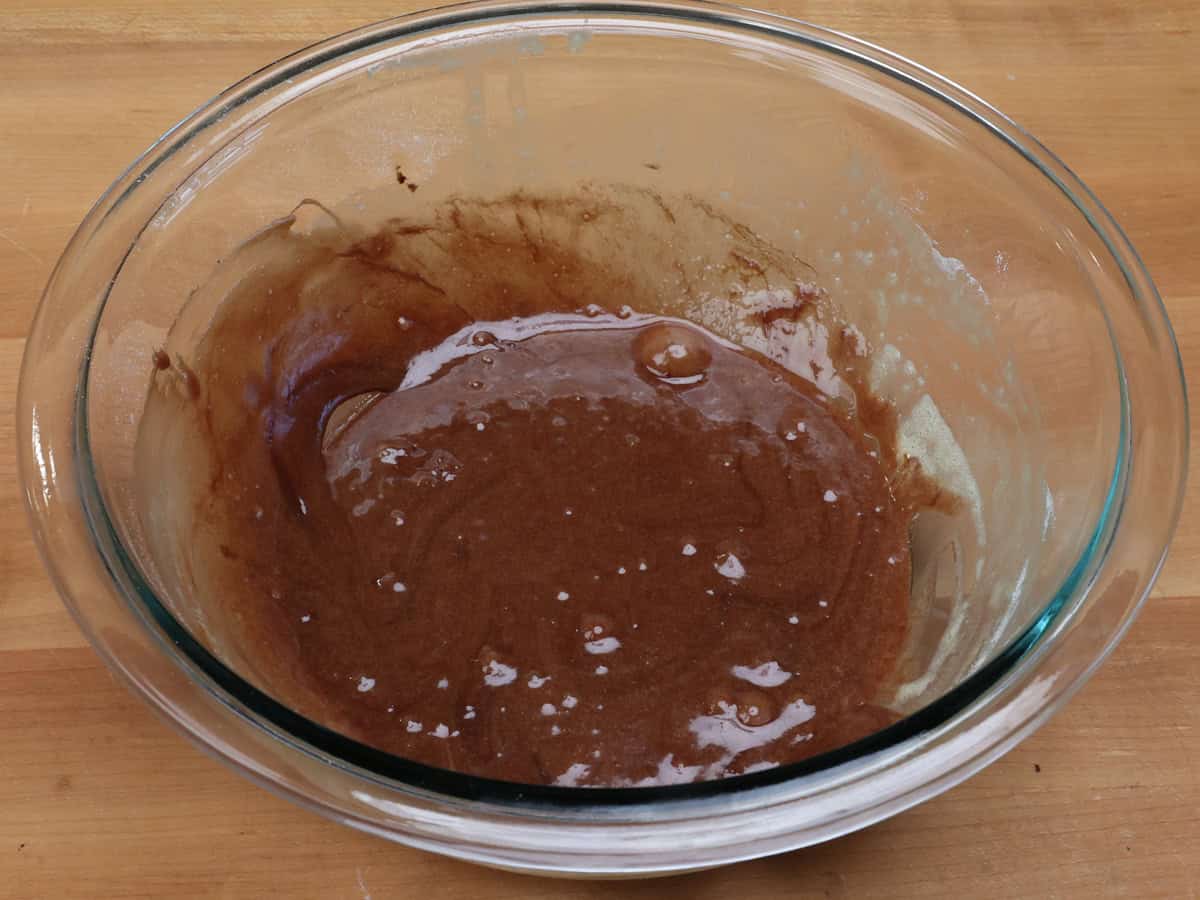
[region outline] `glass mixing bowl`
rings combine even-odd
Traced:
[[[53,272],[27,346],[19,401],[20,470],[39,546],[60,593],[105,661],[192,740],[255,781],[353,827],[427,849],[502,867],[573,874],[663,873],[726,863],[819,842],[890,816],[961,781],[1032,732],[1081,685],[1128,628],[1161,565],[1183,497],[1187,426],[1184,385],[1173,335],[1154,287],[1131,245],[1088,189],[1039,143],[981,100],[923,68],[852,38],[772,15],[690,2],[496,2],[454,7],[369,26],[287,57],[228,90],[164,135],[107,191],[83,222]],[[574,190],[580,185],[692,199],[730,222],[730,247],[751,235],[801,260],[874,348],[872,381],[901,413],[900,443],[963,501],[957,513],[919,516],[913,530],[912,628],[894,692],[884,699],[900,721],[853,745],[792,765],[712,782],[647,788],[588,789],[506,784],[427,767],[366,747],[300,716],[263,686],[205,617],[205,599],[161,532],[148,531],[140,511],[157,486],[153,471],[134,465],[134,445],[156,349],[169,339],[185,349],[208,313],[200,286],[249,237],[310,199],[368,222],[465,194],[477,197]],[[719,285],[695,315],[719,331],[730,299],[774,287],[748,278]],[[661,226],[662,266],[690,249],[664,218]]]

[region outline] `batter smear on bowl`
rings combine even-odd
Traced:
[[[214,275],[204,315],[180,322],[158,353],[138,450],[144,470],[161,476],[143,502],[143,519],[171,569],[204,607],[208,641],[260,686],[305,715],[363,742],[422,763],[509,781],[582,786],[661,784],[721,777],[788,763],[852,742],[892,721],[879,703],[904,642],[908,617],[913,473],[895,459],[888,408],[859,387],[852,374],[868,350],[833,314],[801,265],[739,234],[742,243],[692,270],[664,263],[672,278],[652,277],[651,261],[670,253],[636,229],[651,217],[693,247],[731,226],[704,205],[630,191],[611,195],[446,202],[427,215],[364,231],[310,206],[253,239]],[[821,352],[794,364],[798,344]]]

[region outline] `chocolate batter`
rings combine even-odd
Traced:
[[[659,784],[720,777],[787,763],[861,738],[891,720],[874,702],[895,666],[907,625],[910,507],[894,495],[888,434],[865,432],[863,415],[886,405],[822,392],[820,365],[800,374],[662,310],[658,286],[573,251],[569,232],[538,240],[521,217],[529,198],[509,198],[518,215],[488,218],[498,206],[450,204],[424,225],[398,221],[371,235],[336,223],[304,233],[291,218],[250,243],[209,322],[192,346],[159,350],[139,448],[144,460],[171,454],[174,473],[145,500],[149,526],[183,528],[180,566],[208,600],[211,628],[261,685],[303,713],[368,744],[432,765],[511,781],[571,785]],[[797,284],[755,327],[795,331],[818,294]],[[583,229],[598,215],[595,206],[564,204],[555,214]]]

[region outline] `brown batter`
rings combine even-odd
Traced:
[[[413,267],[409,239],[430,232],[395,223],[373,236],[301,235],[289,220],[251,245],[260,256],[235,280],[188,358],[160,351],[139,452],[159,455],[176,446],[180,483],[155,486],[188,509],[185,568],[214,602],[208,616],[261,684],[300,711],[368,744],[429,764],[512,781],[572,785],[660,784],[718,777],[788,763],[860,738],[891,720],[874,702],[896,664],[907,626],[910,510],[893,496],[888,434],[866,435],[858,415],[881,405],[828,397],[809,380],[685,321],[652,313],[654,286],[633,285],[601,305],[586,262],[568,249],[465,222],[460,208],[438,218],[442,250],[464,267],[441,281],[432,266]],[[799,287],[789,295],[782,324],[795,323],[813,294]]]

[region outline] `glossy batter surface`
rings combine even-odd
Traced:
[[[893,497],[886,453],[847,406],[775,362],[684,321],[613,302],[600,305],[565,277],[550,291],[484,281],[463,303],[432,275],[397,262],[404,233],[396,227],[350,244],[303,239],[285,230],[263,237],[270,261],[237,280],[188,358],[159,353],[141,452],[164,452],[163,423],[179,430],[180,466],[195,475],[170,488],[187,514],[188,567],[214,602],[210,616],[267,689],[305,714],[364,742],[428,764],[512,781],[580,785],[668,783],[718,777],[790,762],[865,736],[890,720],[873,702],[892,671],[908,626],[908,509]],[[479,266],[489,252],[479,242],[458,257]],[[801,310],[807,295],[798,289],[788,310]],[[522,266],[496,249],[495,265]]]

